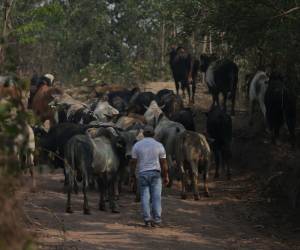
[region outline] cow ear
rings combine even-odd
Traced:
[[[160,114],[157,120],[157,123],[159,123],[159,121],[163,118],[164,114],[165,113],[160,113]]]
[[[115,144],[117,148],[123,148],[126,146],[124,145],[125,143],[119,136],[116,141],[116,144]]]
[[[215,139],[208,137],[206,137],[207,141],[209,144],[213,144],[215,141]]]
[[[42,127],[35,125],[37,126],[33,126],[33,130],[34,134],[38,137],[44,136],[45,135],[49,133]]]
[[[52,95],[51,93],[52,98],[56,99],[57,98],[61,95],[60,94],[54,93]]]

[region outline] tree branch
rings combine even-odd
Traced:
[[[296,6],[292,8],[286,11],[285,11],[278,15],[272,17],[272,19],[274,19],[280,17],[286,16],[293,12],[300,10],[300,6]]]

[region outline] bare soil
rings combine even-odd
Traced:
[[[125,190],[120,197],[119,203],[121,214],[98,211],[98,195],[96,191],[88,192],[92,215],[86,215],[82,214],[82,194],[73,195],[73,202],[74,214],[65,214],[66,196],[63,189],[63,175],[61,170],[50,171],[45,167],[37,178],[38,187],[36,192],[32,193],[26,188],[21,192],[24,199],[23,206],[26,216],[26,223],[28,230],[36,236],[36,242],[40,249],[300,249],[300,222],[282,214],[283,209],[274,210],[274,205],[267,203],[268,199],[261,198],[260,183],[266,181],[268,170],[276,164],[283,164],[290,159],[290,154],[299,155],[299,150],[291,151],[285,140],[278,147],[271,146],[267,136],[257,130],[249,129],[245,110],[240,108],[233,120],[234,127],[233,158],[232,166],[233,172],[232,180],[226,180],[222,177],[218,180],[213,179],[213,165],[209,185],[212,197],[208,198],[201,197],[200,201],[194,201],[191,194],[187,200],[180,200],[180,184],[176,182],[172,189],[165,189],[163,197],[163,228],[144,228],[140,212],[140,204],[134,202],[134,195]],[[205,87],[201,85],[198,89],[196,98],[197,102],[194,107],[197,112],[197,127],[199,132],[203,132],[205,127],[205,117],[203,112],[208,109],[211,101]],[[173,83],[163,82],[156,82],[145,85],[145,90],[156,91],[163,88],[173,89]]]

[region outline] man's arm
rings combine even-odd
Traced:
[[[168,185],[169,181],[168,171],[168,167],[166,158],[160,158],[161,172],[162,170],[163,181],[165,185]]]

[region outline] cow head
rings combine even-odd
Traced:
[[[150,106],[144,108],[147,108],[146,112],[144,114],[145,119],[148,124],[153,126],[155,125],[155,121],[157,121],[161,113],[162,115],[163,113],[162,108],[165,106],[160,107],[154,99],[150,104]]]
[[[95,114],[98,118],[102,118],[106,116],[106,117],[110,117],[110,118],[115,116],[119,114],[119,111],[109,104],[108,101],[103,101],[101,100],[97,105],[95,110],[94,111],[94,116]]]
[[[82,117],[80,121],[80,124],[88,124],[93,121],[97,120],[97,116],[94,113],[94,112],[87,108],[86,107],[83,111]]]
[[[126,144],[126,151],[125,155],[127,160],[128,160],[131,158],[132,148],[136,142],[144,138],[142,130],[132,130],[128,131],[120,132],[121,137],[123,138]]]
[[[48,85],[52,86],[54,82],[55,77],[51,74],[47,73],[49,74],[45,74],[44,77],[48,78],[50,82],[50,84]]]
[[[200,67],[199,67],[201,72],[206,72],[207,68],[208,70],[209,63],[209,59],[208,55],[204,54],[201,54],[200,57],[200,61],[199,59],[200,63]]]

